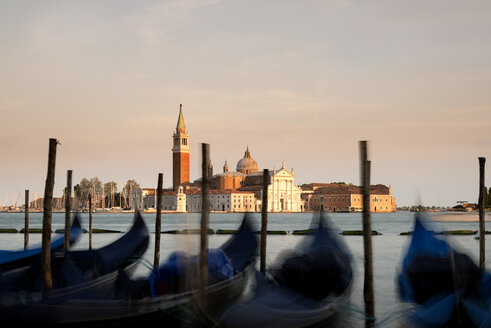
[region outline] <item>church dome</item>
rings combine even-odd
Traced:
[[[236,169],[237,171],[242,173],[247,174],[253,173],[258,171],[258,165],[256,161],[252,158],[249,150],[247,146],[244,156],[241,160],[238,161]]]

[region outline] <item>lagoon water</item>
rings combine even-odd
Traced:
[[[371,214],[372,228],[383,234],[372,237],[375,299],[376,315],[378,326],[389,327],[397,327],[397,316],[404,311],[404,305],[399,302],[395,283],[398,267],[411,236],[400,236],[401,232],[411,231],[413,227],[414,213],[408,212],[396,212],[398,213]],[[267,264],[271,264],[282,250],[291,249],[304,237],[290,234],[295,230],[309,229],[314,213],[294,213],[288,214],[268,213],[268,230],[279,230],[288,231],[289,235],[267,235]],[[345,322],[344,326],[362,326],[363,296],[363,236],[342,236],[354,256],[355,276],[350,303],[341,310],[351,323]],[[161,264],[172,251],[183,250],[196,254],[199,246],[199,235],[163,234],[161,236]],[[114,230],[126,232],[132,224],[133,213],[94,213],[93,218],[93,228]],[[162,232],[190,228],[199,228],[200,213],[190,214],[162,214]],[[362,230],[362,213],[331,213],[327,215],[335,227],[341,230]],[[148,275],[154,255],[155,214],[142,213],[151,234],[151,239],[144,259],[135,275]],[[210,229],[236,229],[243,218],[243,214],[210,214]],[[477,262],[479,258],[479,242],[471,235],[465,236],[451,236],[450,240],[455,246],[469,254]],[[434,222],[434,230],[479,230],[479,221],[457,221]],[[20,231],[24,226],[24,213],[0,213],[0,228],[14,228]],[[23,233],[0,233],[0,249],[21,249],[23,245]],[[93,248],[101,247],[120,237],[122,233],[93,233]],[[209,247],[218,247],[231,236],[210,234],[209,239]],[[64,228],[64,213],[53,213],[52,231]],[[42,213],[30,213],[30,228],[42,228]],[[88,248],[89,236],[85,233],[80,241],[72,247],[76,249]],[[39,245],[41,241],[41,233],[31,233],[30,238],[30,245]],[[489,266],[491,259],[491,240],[486,245],[486,262]],[[88,230],[89,220],[87,212],[81,214],[83,228]],[[251,215],[260,231],[261,214],[257,213]],[[491,222],[487,221],[487,230],[491,229]]]

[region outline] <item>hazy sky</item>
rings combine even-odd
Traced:
[[[55,195],[59,195],[66,182],[66,170],[73,170],[74,185],[85,177],[121,183],[134,178],[143,187],[156,187],[158,172],[164,172],[164,187],[172,185],[172,137],[181,103],[191,146],[191,181],[201,175],[201,142],[209,143],[215,172],[220,172],[226,159],[233,170],[248,145],[260,168],[280,168],[283,160],[288,168],[294,168],[296,184],[340,181],[359,184],[359,140],[369,141],[369,158],[372,162],[372,183],[390,184],[398,206],[417,204],[454,206],[458,200],[477,201],[479,182],[478,156],[488,158],[486,185],[491,186],[491,1],[202,1],[14,1],[0,0],[0,204],[10,203],[16,197],[22,203],[25,188],[43,195],[46,176],[49,138],[57,138],[61,143],[57,153]]]

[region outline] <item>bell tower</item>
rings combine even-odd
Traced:
[[[172,150],[173,154],[173,187],[176,191],[178,187],[184,183],[190,181],[190,172],[189,157],[190,153],[189,142],[189,136],[186,130],[182,112],[182,103],[180,106],[180,110],[176,128],[176,130],[173,134],[173,146]]]

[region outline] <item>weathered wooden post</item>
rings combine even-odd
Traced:
[[[89,196],[89,249],[92,249],[92,193],[89,193],[88,198]]]
[[[24,237],[24,249],[26,249],[28,248],[29,238],[29,190],[25,190],[25,218]]]
[[[43,210],[43,220],[42,243],[41,263],[42,279],[42,293],[44,298],[48,297],[52,287],[51,261],[50,252],[51,234],[52,212],[53,193],[55,173],[56,154],[56,150],[58,142],[56,138],[49,138],[49,151],[47,175],[45,186]]]
[[[269,169],[264,169],[263,172],[262,200],[261,207],[261,234],[260,265],[260,272],[264,274],[266,273],[266,253],[267,231],[267,225],[268,217],[267,219],[268,205],[268,188],[270,181]]]
[[[370,161],[367,160],[367,141],[360,141],[361,179],[363,199],[363,230],[364,252],[364,288],[363,292],[364,296],[366,317],[365,327],[373,327],[375,323],[374,294],[373,279],[373,266],[371,234],[370,209]]]
[[[65,217],[64,246],[65,250],[69,250],[70,246],[70,237],[71,215],[71,208],[72,204],[71,200],[72,180],[72,170],[68,170],[67,173],[67,186],[65,190]]]
[[[209,144],[202,143],[202,187],[201,218],[200,251],[200,259],[199,263],[200,267],[199,278],[199,296],[203,307],[205,307],[207,301],[206,288],[208,284],[208,236],[209,216],[210,208],[209,191],[211,182],[210,181],[210,177],[208,173],[208,163],[210,158],[209,153]]]
[[[158,178],[158,185],[156,191],[157,204],[156,209],[155,235],[155,243],[154,264],[154,269],[157,270],[159,266],[160,250],[161,227],[161,220],[162,198],[163,173],[159,173]]]
[[[479,182],[480,180],[479,187],[479,198],[478,202],[479,208],[479,228],[480,250],[480,262],[479,260],[481,270],[485,270],[485,216],[484,205],[485,171],[485,167],[486,157],[479,157],[480,177]]]

